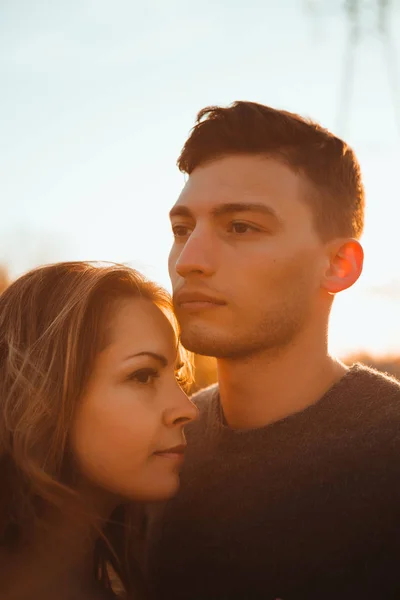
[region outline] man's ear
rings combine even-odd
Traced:
[[[329,261],[326,270],[323,275],[322,288],[333,295],[350,287],[357,281],[361,274],[363,266],[364,253],[361,245],[357,240],[347,238],[333,241],[327,248]]]

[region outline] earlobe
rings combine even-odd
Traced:
[[[323,278],[322,287],[332,295],[349,288],[357,281],[360,276],[362,271],[364,254],[361,244],[355,239],[347,239],[335,242],[331,247],[329,253],[329,264]]]

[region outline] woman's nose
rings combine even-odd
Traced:
[[[198,416],[198,409],[194,404],[177,384],[177,390],[174,396],[174,400],[164,412],[164,423],[169,426],[185,425],[191,421],[195,420]]]

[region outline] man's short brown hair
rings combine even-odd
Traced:
[[[227,107],[212,106],[202,109],[198,114],[196,124],[185,144],[177,163],[180,170],[189,175],[196,168],[214,160],[229,155],[246,154],[262,155],[284,161],[293,170],[302,174],[306,183],[306,197],[313,209],[316,229],[325,241],[337,237],[349,237],[360,238],[364,223],[364,193],[359,164],[352,149],[343,141],[316,123],[296,114],[251,102],[238,101]]]

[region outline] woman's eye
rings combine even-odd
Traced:
[[[128,379],[144,385],[148,385],[154,383],[155,379],[156,379],[161,375],[156,369],[148,368],[145,369],[141,369],[131,374]]]

